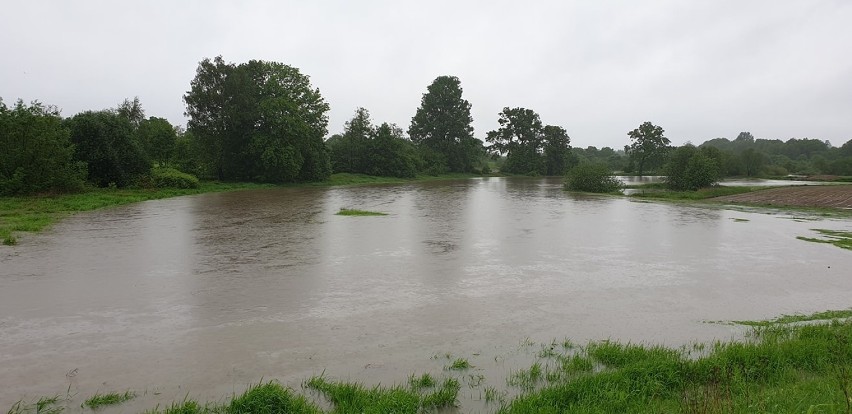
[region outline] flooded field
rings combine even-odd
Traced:
[[[541,345],[568,339],[577,344],[606,338],[674,346],[737,336],[739,328],[706,321],[753,319],[852,307],[852,252],[829,245],[796,240],[797,236],[814,237],[814,228],[852,231],[852,221],[628,200],[620,197],[571,195],[562,191],[560,180],[487,178],[470,180],[369,187],[255,190],[168,199],[75,215],[42,234],[28,236],[16,247],[0,247],[0,410],[23,398],[70,393],[85,397],[97,391],[135,390],[140,396],[115,412],[135,412],[190,397],[216,401],[263,379],[276,379],[296,389],[313,374],[375,384],[402,383],[413,373],[463,377],[459,412],[487,410],[481,391],[487,385],[512,392],[505,379],[512,370],[529,366]],[[349,217],[335,215],[342,207],[380,212],[387,216]],[[444,369],[455,357],[466,358],[474,367],[461,373]]]

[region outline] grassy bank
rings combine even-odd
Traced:
[[[7,245],[16,244],[16,233],[25,232],[38,232],[62,218],[74,213],[150,200],[203,193],[229,191],[244,189],[272,187],[264,184],[232,183],[204,182],[199,188],[191,189],[120,189],[94,188],[81,193],[43,196],[11,197],[0,197],[0,239]]]
[[[463,384],[474,396],[476,387],[487,411],[502,413],[740,413],[852,413],[852,309],[801,315],[784,316],[768,321],[739,321],[731,323],[750,326],[744,340],[691,345],[677,348],[606,341],[592,342],[584,346],[577,346],[567,340],[542,346],[530,368],[512,371],[503,387],[488,384],[483,376],[468,373],[472,366],[445,369],[439,378],[430,374],[414,375],[400,385],[367,387],[359,383],[334,381],[321,375],[304,381],[301,390],[287,388],[274,381],[253,385],[243,393],[221,401],[205,403],[188,398],[164,407],[156,407],[146,413],[389,413],[415,413],[439,411],[456,406]],[[36,399],[31,403],[17,402],[8,413],[43,412],[60,412],[63,401],[57,397]],[[136,395],[129,390],[124,396]]]
[[[6,245],[14,245],[17,241],[17,234],[25,232],[37,232],[42,230],[64,217],[74,213],[150,200],[203,193],[277,187],[270,184],[201,182],[200,188],[190,189],[119,189],[93,188],[80,193],[43,196],[11,197],[0,197],[0,241]],[[288,184],[283,187],[321,187],[400,183],[473,178],[478,176],[473,174],[449,174],[438,176],[420,176],[410,179],[405,179],[341,173],[332,175],[329,180],[317,183]]]

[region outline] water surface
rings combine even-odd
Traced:
[[[295,388],[312,375],[387,384],[404,381],[412,373],[430,372],[442,377],[447,354],[468,358],[488,385],[506,387],[501,376],[530,362],[522,358],[522,345],[569,338],[576,343],[606,338],[673,345],[736,336],[737,328],[704,321],[754,319],[852,306],[852,253],[830,245],[800,241],[795,236],[814,236],[813,228],[852,230],[849,220],[823,220],[685,205],[634,201],[622,197],[574,195],[562,191],[559,179],[487,178],[470,180],[367,187],[266,189],[173,198],[74,215],[42,234],[25,237],[19,246],[0,250],[0,409],[22,398],[63,393],[68,388],[85,397],[95,392],[132,389],[145,395],[123,409],[133,412],[186,397],[218,400],[262,378],[277,379]],[[334,215],[341,207],[387,212],[383,217],[347,217]],[[462,387],[462,410],[479,409],[478,389]]]

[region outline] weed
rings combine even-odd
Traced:
[[[136,397],[135,391],[127,391],[122,394],[114,392],[103,394],[97,393],[84,401],[83,405],[93,409],[97,409],[104,406],[120,404]]]
[[[412,388],[416,390],[421,390],[427,388],[431,388],[435,386],[436,382],[434,378],[428,373],[423,373],[420,377],[416,377],[412,374],[409,379],[409,383]]]
[[[227,413],[283,413],[318,413],[322,411],[303,396],[295,395],[290,389],[282,387],[279,383],[270,381],[266,383],[259,383],[250,387],[241,396],[234,398],[226,408]],[[200,408],[193,402],[186,402],[179,409],[190,413]]]
[[[462,358],[457,358],[446,368],[449,370],[465,370],[471,368],[472,366],[466,359]]]

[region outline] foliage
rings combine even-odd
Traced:
[[[638,175],[641,176],[646,172],[646,167],[653,166],[661,162],[670,144],[670,140],[664,136],[664,130],[659,126],[654,125],[650,122],[644,122],[637,128],[627,133],[631,142],[625,149],[632,159],[637,163]]]
[[[326,143],[331,153],[332,163],[335,173],[341,172],[362,173],[377,176],[381,176],[405,178],[413,178],[417,171],[417,163],[414,146],[404,138],[402,130],[395,125],[384,123],[378,127],[374,127],[370,120],[369,111],[364,108],[358,108],[352,119],[346,123],[343,135],[332,136]]]
[[[70,137],[75,146],[75,159],[86,163],[88,167],[88,181],[100,187],[114,186],[125,187],[134,183],[136,179],[150,170],[151,165],[134,137],[133,126],[127,118],[112,111],[88,111],[76,115],[64,122],[70,131]]]
[[[564,128],[557,126],[548,125],[543,128],[543,149],[545,161],[545,174],[551,176],[560,176],[565,174],[569,167],[573,166],[572,162],[570,142],[570,138]]]
[[[714,149],[706,148],[699,149],[691,145],[686,145],[673,150],[670,156],[670,159],[664,167],[664,175],[666,175],[666,182],[669,188],[675,190],[696,190],[700,188],[708,187],[717,182],[720,177],[718,161],[712,158],[710,154]]]
[[[140,121],[136,131],[137,139],[148,158],[158,166],[165,166],[174,158],[177,136],[175,129],[166,119],[154,117]]]
[[[70,191],[81,189],[86,172],[86,164],[73,161],[74,148],[69,137],[69,131],[62,124],[58,109],[35,102],[28,106],[20,100],[9,110],[0,99],[0,196],[32,194],[41,192]]]
[[[118,115],[128,120],[134,128],[138,128],[145,118],[145,113],[138,96],[133,99],[134,100],[126,99],[114,110]]]
[[[712,198],[745,193],[755,191],[756,187],[717,186],[698,189],[697,191],[690,190],[684,191],[679,191],[659,190],[655,189],[645,190],[646,186],[641,186],[642,190],[638,192],[630,194],[631,197],[660,199],[671,200],[702,200]]]
[[[597,163],[581,163],[570,170],[567,175],[565,185],[565,190],[598,193],[610,193],[619,191],[623,186],[622,182],[616,178],[605,164]]]
[[[156,188],[194,189],[199,187],[200,183],[197,177],[172,168],[156,168],[152,170],[151,176],[153,183]]]
[[[471,105],[468,101],[462,98],[462,90],[459,79],[454,76],[439,76],[427,88],[427,92],[422,96],[421,103],[412,119],[409,131],[410,138],[416,145],[427,148],[442,156],[429,160],[437,164],[428,164],[427,168],[433,167],[440,170],[455,172],[472,172],[478,152],[482,149],[481,142],[473,138],[472,117],[470,113]]]
[[[331,174],[331,166],[323,138],[326,132],[328,107],[317,89],[311,87],[308,77],[300,73],[298,69],[281,63],[254,60],[238,65],[227,63],[219,56],[213,60],[205,59],[200,62],[190,90],[184,97],[189,118],[188,127],[198,139],[215,176],[220,179],[272,182],[318,181],[326,179]]]
[[[460,385],[457,380],[450,378],[444,380],[439,387],[430,392],[423,394],[419,388],[409,389],[399,386],[387,388],[378,387],[366,388],[360,384],[329,381],[321,377],[315,377],[306,382],[307,387],[315,389],[327,397],[335,407],[333,412],[344,413],[409,413],[413,414],[433,409],[451,407],[455,405]]]
[[[546,167],[541,154],[543,150],[543,126],[538,114],[532,110],[524,108],[513,108],[505,107],[499,115],[498,122],[501,128],[487,132],[486,140],[490,145],[489,150],[496,155],[505,154],[507,159],[501,171],[509,173],[537,175],[546,174]]]

